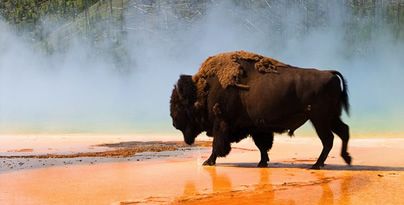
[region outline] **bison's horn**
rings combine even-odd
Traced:
[[[243,84],[236,83],[235,86],[239,88],[249,90],[250,88],[250,86]]]

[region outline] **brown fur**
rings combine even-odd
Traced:
[[[320,155],[312,168],[317,169],[322,167],[333,145],[334,133],[342,139],[341,156],[347,164],[351,164],[352,159],[347,150],[349,138],[349,127],[340,119],[343,108],[348,112],[349,107],[347,85],[342,74],[336,71],[323,71],[315,69],[306,69],[288,65],[272,59],[243,51],[237,51],[217,55],[209,58],[203,63],[198,73],[193,76],[183,74],[178,81],[172,92],[170,104],[170,114],[173,120],[173,126],[182,132],[186,143],[191,145],[200,133],[206,131],[207,136],[213,136],[212,152],[210,157],[205,161],[203,165],[215,165],[217,157],[225,157],[231,150],[231,143],[240,141],[250,135],[261,152],[261,159],[257,166],[266,167],[269,160],[267,151],[272,147],[274,133],[282,133],[288,131],[290,135],[307,121],[311,121],[323,145]]]
[[[245,51],[236,51],[232,52],[221,53],[213,56],[211,56],[204,61],[196,74],[192,78],[197,88],[198,103],[204,103],[202,100],[206,98],[207,92],[207,84],[206,79],[210,77],[216,76],[220,83],[225,90],[228,86],[235,86],[241,88],[248,89],[247,85],[240,84],[240,79],[243,75],[245,71],[242,65],[242,61],[246,61],[254,63],[255,69],[262,73],[277,73],[277,67],[284,67],[288,65],[271,58],[266,57],[253,53]]]

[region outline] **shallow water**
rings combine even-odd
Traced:
[[[346,166],[339,156],[340,142],[336,139],[334,148],[329,156],[325,170],[315,171],[307,169],[315,160],[321,149],[320,140],[304,139],[275,138],[274,148],[270,152],[271,163],[269,168],[260,169],[255,167],[260,155],[248,140],[239,145],[245,149],[234,148],[229,157],[217,159],[217,167],[201,167],[201,161],[207,158],[209,152],[195,152],[187,157],[178,158],[174,157],[141,162],[133,161],[127,161],[92,164],[65,165],[48,168],[23,170],[0,174],[0,203],[11,204],[120,204],[134,204],[138,203],[155,204],[179,203],[184,204],[214,204],[220,203],[251,204],[269,203],[284,204],[369,204],[398,204],[404,202],[401,196],[404,190],[404,159],[396,156],[403,152],[404,139],[367,139],[353,140],[349,149],[354,159],[354,167]]]

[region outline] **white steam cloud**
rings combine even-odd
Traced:
[[[386,27],[379,25],[371,31],[367,40],[362,40],[362,36],[352,36],[349,29],[351,16],[350,11],[340,3],[332,3],[328,1],[320,1],[317,9],[325,11],[321,18],[313,25],[307,22],[307,11],[300,5],[286,5],[282,3],[267,4],[264,0],[261,6],[253,7],[220,1],[207,4],[198,15],[190,20],[178,17],[178,12],[171,6],[159,7],[152,13],[147,13],[130,4],[125,14],[125,26],[126,36],[122,42],[128,59],[128,71],[119,72],[116,64],[109,54],[99,52],[97,47],[77,36],[70,39],[68,49],[64,52],[56,52],[47,55],[39,51],[35,43],[28,43],[12,31],[11,27],[0,20],[0,132],[162,132],[173,131],[169,115],[169,98],[173,85],[181,73],[194,74],[204,59],[219,52],[235,50],[248,50],[275,58],[287,63],[302,67],[314,67],[322,69],[335,69],[341,71],[348,80],[352,110],[352,117],[347,119],[354,133],[385,131],[403,132],[403,121],[399,119],[404,115],[404,95],[400,94],[403,88],[404,42],[395,40],[390,30]],[[365,26],[367,20],[360,20],[355,27]]]

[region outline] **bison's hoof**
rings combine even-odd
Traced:
[[[268,163],[263,161],[260,161],[257,166],[257,167],[261,168],[265,168],[268,167]]]
[[[214,166],[215,164],[215,162],[214,161],[206,160],[203,164],[203,166]]]
[[[349,165],[351,165],[352,159],[352,157],[348,154],[346,155],[344,155],[342,156],[345,162]]]
[[[311,165],[313,166],[309,169],[320,170],[321,166],[314,164],[316,165]]]
[[[324,164],[316,164],[312,165],[312,167],[310,169],[318,170],[322,168],[323,166],[324,168]]]

